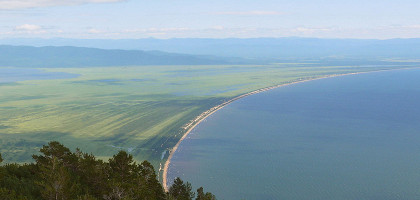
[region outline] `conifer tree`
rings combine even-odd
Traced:
[[[32,155],[36,163],[19,165],[20,164],[8,164],[0,166],[0,200],[101,200],[192,200],[195,196],[190,183],[184,182],[179,178],[175,179],[174,183],[170,188],[168,193],[165,193],[162,186],[158,180],[156,173],[151,163],[144,161],[140,164],[136,163],[131,155],[123,151],[119,152],[106,162],[96,159],[94,155],[81,152],[78,148],[74,153],[58,142],[53,141],[42,147],[39,155]],[[197,191],[199,195],[196,199],[205,200],[215,200],[214,196],[210,193],[205,193],[202,188]]]
[[[169,196],[170,196],[178,200],[192,200],[195,196],[195,194],[192,190],[191,184],[188,182],[184,183],[178,176],[174,181],[173,185],[169,188]]]
[[[77,165],[77,157],[66,147],[60,143],[56,141],[52,141],[45,145],[40,149],[41,155],[33,155],[33,159],[34,158],[39,169],[39,179],[36,183],[45,189],[41,190],[41,194],[44,199],[51,200],[59,200],[74,199],[75,195],[77,195],[77,187],[78,183],[76,175],[71,173],[76,171]]]
[[[196,200],[216,200],[215,194],[214,196],[212,193],[208,192],[204,193],[204,191],[203,187],[199,187],[201,188],[197,189],[197,196]]]

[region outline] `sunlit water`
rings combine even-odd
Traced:
[[[193,183],[194,188],[204,186],[205,190],[214,193],[220,199],[379,199],[420,199],[420,69],[371,73],[331,78],[313,81],[287,86],[241,99],[227,106],[214,114],[194,129],[187,139],[183,141],[174,156],[169,169],[169,179],[179,176],[183,179]]]

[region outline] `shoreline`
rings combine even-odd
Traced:
[[[342,76],[362,74],[368,73],[397,70],[412,69],[420,68],[420,67],[412,67],[408,68],[386,69],[362,72],[355,72],[340,74],[336,74],[326,75],[318,77],[302,79],[302,80],[293,81],[289,83],[285,83],[267,87],[259,89],[240,95],[222,103],[213,107],[197,116],[183,127],[186,131],[179,141],[177,143],[169,152],[169,156],[164,165],[162,179],[164,190],[168,192],[167,174],[171,159],[182,141],[187,137],[192,130],[204,120],[211,115],[226,106],[235,101],[251,95],[252,95],[267,91],[281,87],[300,83],[329,78]]]

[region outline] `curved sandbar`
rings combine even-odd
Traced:
[[[387,69],[362,72],[356,72],[340,74],[334,74],[322,76],[314,78],[308,78],[288,83],[281,84],[260,89],[241,95],[224,102],[223,103],[209,109],[198,116],[193,120],[189,123],[182,127],[187,130],[183,136],[173,148],[170,152],[169,156],[164,166],[163,171],[163,175],[162,179],[165,191],[168,191],[167,175],[170,162],[173,156],[180,144],[193,129],[204,120],[209,116],[232,102],[242,98],[248,96],[280,87],[299,83],[328,78],[340,76],[351,75],[376,72],[385,71],[398,70],[409,69],[420,68],[420,67],[413,67],[409,68]]]

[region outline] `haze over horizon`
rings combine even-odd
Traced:
[[[408,38],[420,38],[420,24],[418,20],[420,16],[420,1],[409,0],[393,1],[381,1],[377,0],[365,1],[357,0],[352,2],[340,0],[300,0],[296,1],[272,0],[252,1],[248,0],[214,1],[195,1],[191,0],[173,1],[157,0],[153,1],[131,0],[79,0],[75,1],[65,0],[0,0],[0,39],[11,38],[64,38],[87,39],[119,39],[156,38],[162,39],[171,38],[227,38],[296,37],[373,39]]]

